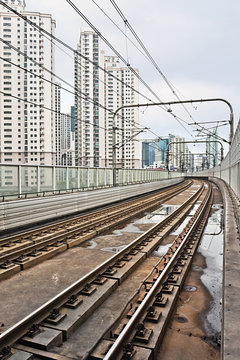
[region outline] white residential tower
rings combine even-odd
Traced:
[[[54,74],[55,61],[54,54],[54,44],[35,28],[11,11],[2,6],[0,8],[0,37],[2,40],[0,43],[0,55],[4,60],[0,60],[0,163],[55,165],[56,155],[55,132],[55,113],[50,110],[55,110],[55,86],[49,82],[54,82],[54,76],[43,69],[44,67]],[[25,11],[25,0],[5,0],[5,3],[25,16],[30,20],[49,32],[54,35],[55,27],[55,22],[49,14],[42,14],[37,12]]]

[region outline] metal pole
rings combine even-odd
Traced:
[[[113,186],[117,186],[116,181],[116,128],[116,122],[115,118],[118,112],[119,111],[123,108],[121,107],[114,112],[113,119],[113,131],[112,148],[112,155],[113,177]]]
[[[56,169],[54,165],[52,168],[52,191],[55,192],[56,188]]]
[[[78,189],[80,189],[81,183],[80,176],[80,172],[81,170],[79,166],[77,169],[77,180],[78,178],[77,185]]]
[[[37,166],[37,191],[39,194],[40,190],[40,186],[41,182],[40,175],[40,166]]]
[[[67,165],[66,170],[66,189],[69,190],[69,168]]]
[[[18,195],[21,195],[22,193],[22,166],[20,165],[18,165]]]
[[[116,128],[116,123],[115,118],[118,112],[122,109],[126,108],[143,107],[154,106],[169,105],[193,103],[214,102],[219,101],[223,102],[227,104],[230,110],[230,117],[229,124],[230,126],[229,145],[231,144],[233,137],[234,128],[234,124],[233,109],[231,105],[227,100],[220,98],[208,98],[206,99],[195,99],[179,101],[162,102],[154,103],[135,104],[129,105],[124,105],[116,109],[116,110],[113,115],[113,136],[112,147],[113,169],[113,186],[116,186]]]

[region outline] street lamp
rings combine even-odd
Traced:
[[[230,129],[229,142],[228,140],[229,145],[231,144],[233,136],[233,120],[234,122],[233,113],[233,109],[231,105],[227,100],[220,98],[209,98],[207,99],[196,99],[192,100],[174,101],[166,102],[150,103],[138,104],[128,105],[124,105],[116,109],[116,110],[113,115],[113,143],[112,147],[113,171],[113,186],[116,186],[116,134],[117,126],[116,128],[116,123],[115,119],[118,112],[123,109],[126,108],[137,108],[141,107],[169,105],[193,103],[212,102],[220,101],[226,103],[228,106],[230,110],[230,117],[229,121]]]

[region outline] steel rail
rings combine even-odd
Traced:
[[[4,346],[10,346],[22,336],[25,334],[29,327],[33,325],[34,323],[38,323],[45,319],[48,316],[52,309],[62,306],[68,300],[71,295],[79,291],[79,289],[85,285],[90,282],[100,274],[102,274],[108,267],[112,265],[120,258],[126,254],[137,245],[145,238],[151,235],[157,230],[163,226],[172,219],[195,199],[199,197],[204,189],[203,184],[197,191],[194,195],[193,195],[187,200],[178,208],[170,214],[167,218],[163,219],[160,223],[156,224],[145,233],[140,235],[137,239],[134,240],[128,245],[123,249],[108,259],[75,282],[51,299],[13,326],[4,332],[0,336],[0,349]]]
[[[154,296],[157,292],[159,287],[166,275],[169,270],[178,256],[182,249],[188,241],[202,216],[206,206],[207,205],[211,195],[212,188],[209,186],[208,196],[202,208],[192,226],[192,227],[180,244],[179,246],[155,282],[139,306],[130,319],[106,354],[103,360],[115,360],[118,354],[124,343],[126,343],[131,334],[140,320],[142,316],[142,314],[147,308],[151,302]]]
[[[84,233],[85,231],[94,230],[94,226],[97,231],[97,227],[102,225],[103,219],[105,224],[114,220],[119,211],[116,210],[108,215],[106,220],[106,214],[102,214],[101,217],[94,221],[88,222],[86,220],[85,224],[79,224],[79,227],[71,230],[67,230],[62,234],[57,235],[45,240],[36,243],[32,239],[33,244],[28,246],[22,247],[21,249],[0,255],[0,264],[7,261],[11,261],[17,258],[22,255],[27,255],[36,250],[40,250],[47,246],[53,245],[57,243],[68,244],[67,240],[73,236],[77,236],[80,232]],[[145,204],[139,207],[139,204],[135,204],[128,208],[122,210],[121,214],[121,218],[115,223],[118,223],[126,220],[126,216],[132,213],[131,217],[152,207],[156,207],[156,201],[166,201],[171,197],[177,194],[187,187],[187,185],[178,189],[173,190],[169,193],[160,195],[148,202],[145,199]]]

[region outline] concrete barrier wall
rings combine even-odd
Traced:
[[[184,177],[166,180],[156,181],[155,182],[124,186],[83,192],[49,196],[45,197],[18,200],[0,203],[0,232],[2,233],[14,229],[48,221],[61,217],[78,213],[87,210],[93,209],[101,206],[106,205],[126,199],[168,187],[184,181]]]

